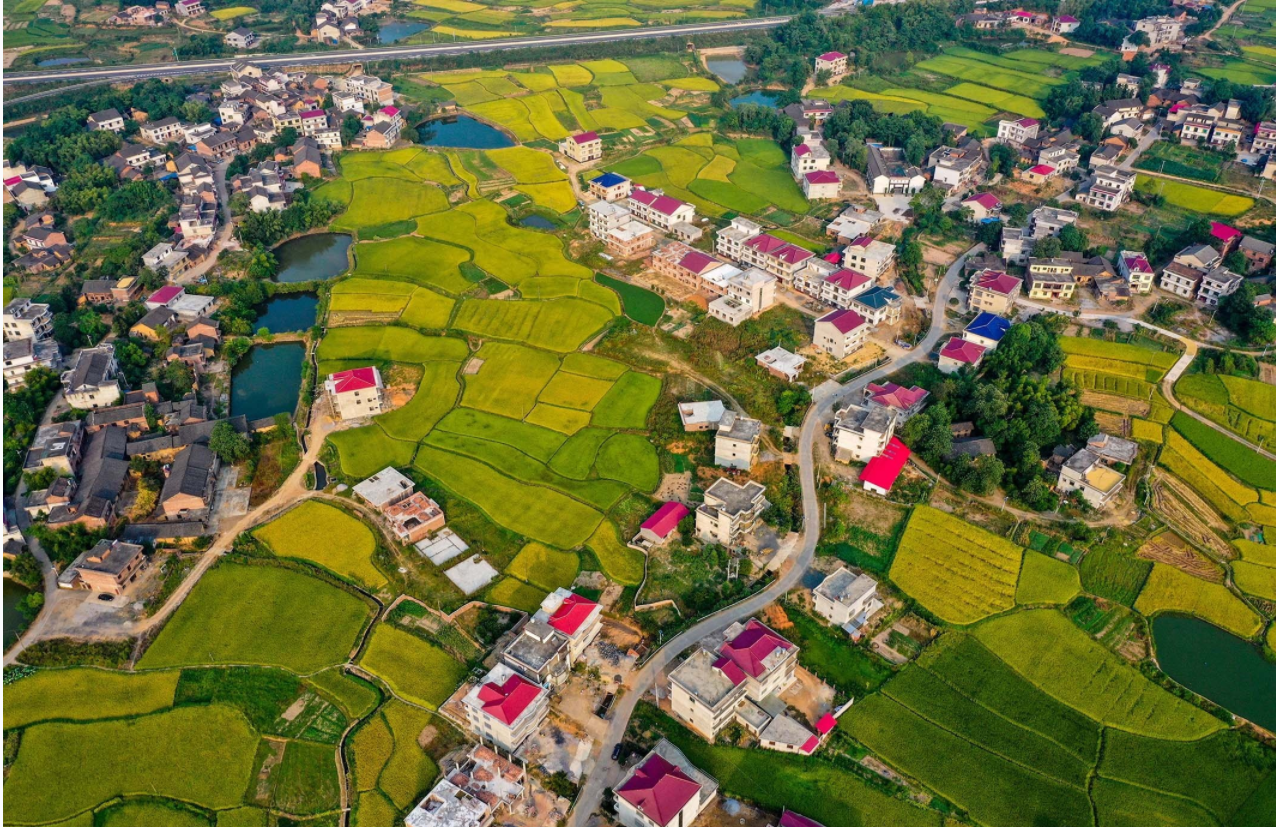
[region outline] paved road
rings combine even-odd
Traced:
[[[804,534],[797,558],[770,586],[750,597],[703,619],[668,642],[639,670],[631,676],[628,688],[613,708],[613,716],[598,751],[598,762],[580,792],[567,827],[583,827],[601,804],[604,791],[618,783],[622,775],[621,768],[609,758],[615,746],[621,741],[637,703],[669,666],[687,650],[706,637],[721,633],[733,623],[754,614],[799,584],[814,559],[819,537],[819,505],[816,493],[814,451],[815,440],[823,438],[824,426],[831,414],[846,398],[856,396],[868,382],[877,380],[909,364],[926,358],[945,333],[944,308],[958,286],[965,257],[982,252],[984,245],[977,245],[951,265],[937,289],[930,330],[925,338],[906,356],[859,377],[844,387],[830,380],[813,391],[813,404],[804,420],[799,443],[800,480],[802,489]]]
[[[1139,157],[1155,142],[1160,140],[1160,127],[1154,125],[1129,154],[1126,159],[1118,165],[1120,169],[1127,171],[1132,170]]]
[[[277,55],[253,54],[224,59],[187,61],[108,67],[84,67],[32,72],[5,72],[2,81],[5,85],[63,80],[72,81],[134,81],[147,78],[224,72],[239,60],[249,60],[261,66],[305,66],[406,59],[539,47],[565,46],[678,36],[758,30],[775,27],[789,20],[788,15],[764,18],[667,26],[647,27],[590,33],[463,41],[439,44],[338,50]]]

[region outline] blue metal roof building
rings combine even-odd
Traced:
[[[628,179],[620,175],[613,172],[607,172],[591,180],[590,184],[596,184],[604,188],[610,188],[625,183]]]
[[[997,343],[1002,339],[1011,326],[1011,322],[1005,318],[989,312],[981,312],[965,329],[966,333]]]

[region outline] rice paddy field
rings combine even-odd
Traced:
[[[1149,340],[1144,344],[1123,343],[1089,338],[1061,337],[1059,341],[1066,355],[1062,376],[1076,383],[1082,389],[1085,402],[1093,407],[1127,416],[1133,415],[1159,424],[1168,423],[1174,410],[1161,394],[1158,385],[1165,372],[1178,360],[1178,354],[1161,349]]]
[[[1253,199],[1182,182],[1151,178],[1144,175],[1138,175],[1136,181],[1136,190],[1143,193],[1157,193],[1163,196],[1167,205],[1193,213],[1200,213],[1223,217],[1236,217],[1250,210],[1254,205]]]
[[[372,531],[358,519],[337,507],[313,500],[307,500],[254,532],[257,537],[267,543],[277,555],[309,560],[341,576],[350,578],[362,585],[375,589],[387,584],[386,578],[371,562],[377,543]]]
[[[1268,444],[1276,434],[1276,388],[1264,382],[1237,376],[1196,373],[1188,373],[1175,384],[1175,396],[1186,406],[1252,443]]]
[[[1263,627],[1263,619],[1222,584],[1210,582],[1193,576],[1175,567],[1158,563],[1154,566],[1133,608],[1149,618],[1162,611],[1181,612],[1197,616],[1242,637],[1251,637]]]

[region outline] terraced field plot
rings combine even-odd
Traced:
[[[1019,547],[957,518],[923,505],[915,508],[902,538],[891,569],[891,579],[929,611],[951,623],[966,624],[1013,607],[1023,551]]]
[[[1137,345],[1074,337],[1061,337],[1059,341],[1067,357],[1062,372],[1064,377],[1074,382],[1085,392],[1085,402],[1101,410],[1108,410],[1124,415],[1139,415],[1158,423],[1168,423],[1174,411],[1161,394],[1158,385],[1165,373],[1177,360],[1177,354],[1155,350]]]
[[[557,33],[709,21],[747,17],[756,4],[756,0],[694,0],[680,4],[674,11],[667,3],[654,0],[588,0],[584,2],[554,3],[544,0],[520,0],[513,2],[454,0],[412,0],[416,8],[407,16],[432,23],[432,29],[412,35],[398,44],[445,42],[454,38],[485,39],[544,33]]]
[[[359,520],[339,508],[313,500],[307,500],[253,532],[281,557],[295,557],[310,560],[338,574],[375,589],[386,584],[386,577],[371,563],[377,544],[373,532]]]
[[[360,665],[387,683],[397,696],[432,709],[436,708],[446,700],[465,677],[465,665],[457,661],[444,650],[410,633],[383,622],[376,627],[360,661]]]
[[[718,217],[731,211],[756,215],[774,206],[790,212],[804,213],[809,207],[792,177],[786,156],[776,143],[762,139],[742,139],[731,141],[701,132],[683,139],[670,146],[657,147],[609,168],[646,186],[662,188],[669,194],[692,203],[702,212]]]
[[[1133,608],[1149,618],[1162,611],[1180,612],[1197,616],[1244,637],[1253,636],[1262,626],[1262,618],[1223,585],[1198,578],[1172,566],[1158,563],[1154,567]]]
[[[1162,195],[1168,205],[1194,213],[1201,213],[1224,217],[1235,217],[1243,214],[1254,206],[1254,202],[1251,198],[1218,191],[1182,182],[1154,178],[1138,174],[1136,182],[1136,191],[1143,193],[1156,193]]]

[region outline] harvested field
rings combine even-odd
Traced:
[[[1153,507],[1187,538],[1203,548],[1208,549],[1225,558],[1232,556],[1227,545],[1215,532],[1228,532],[1224,520],[1188,486],[1176,477],[1163,471],[1157,471],[1152,479]]]
[[[1150,405],[1148,401],[1083,389],[1081,396],[1082,403],[1100,410],[1140,417],[1147,417],[1150,412]]]
[[[1224,573],[1218,565],[1194,548],[1182,537],[1173,531],[1165,531],[1151,538],[1138,549],[1137,557],[1172,566],[1186,573],[1208,581],[1221,583],[1224,579]]]

